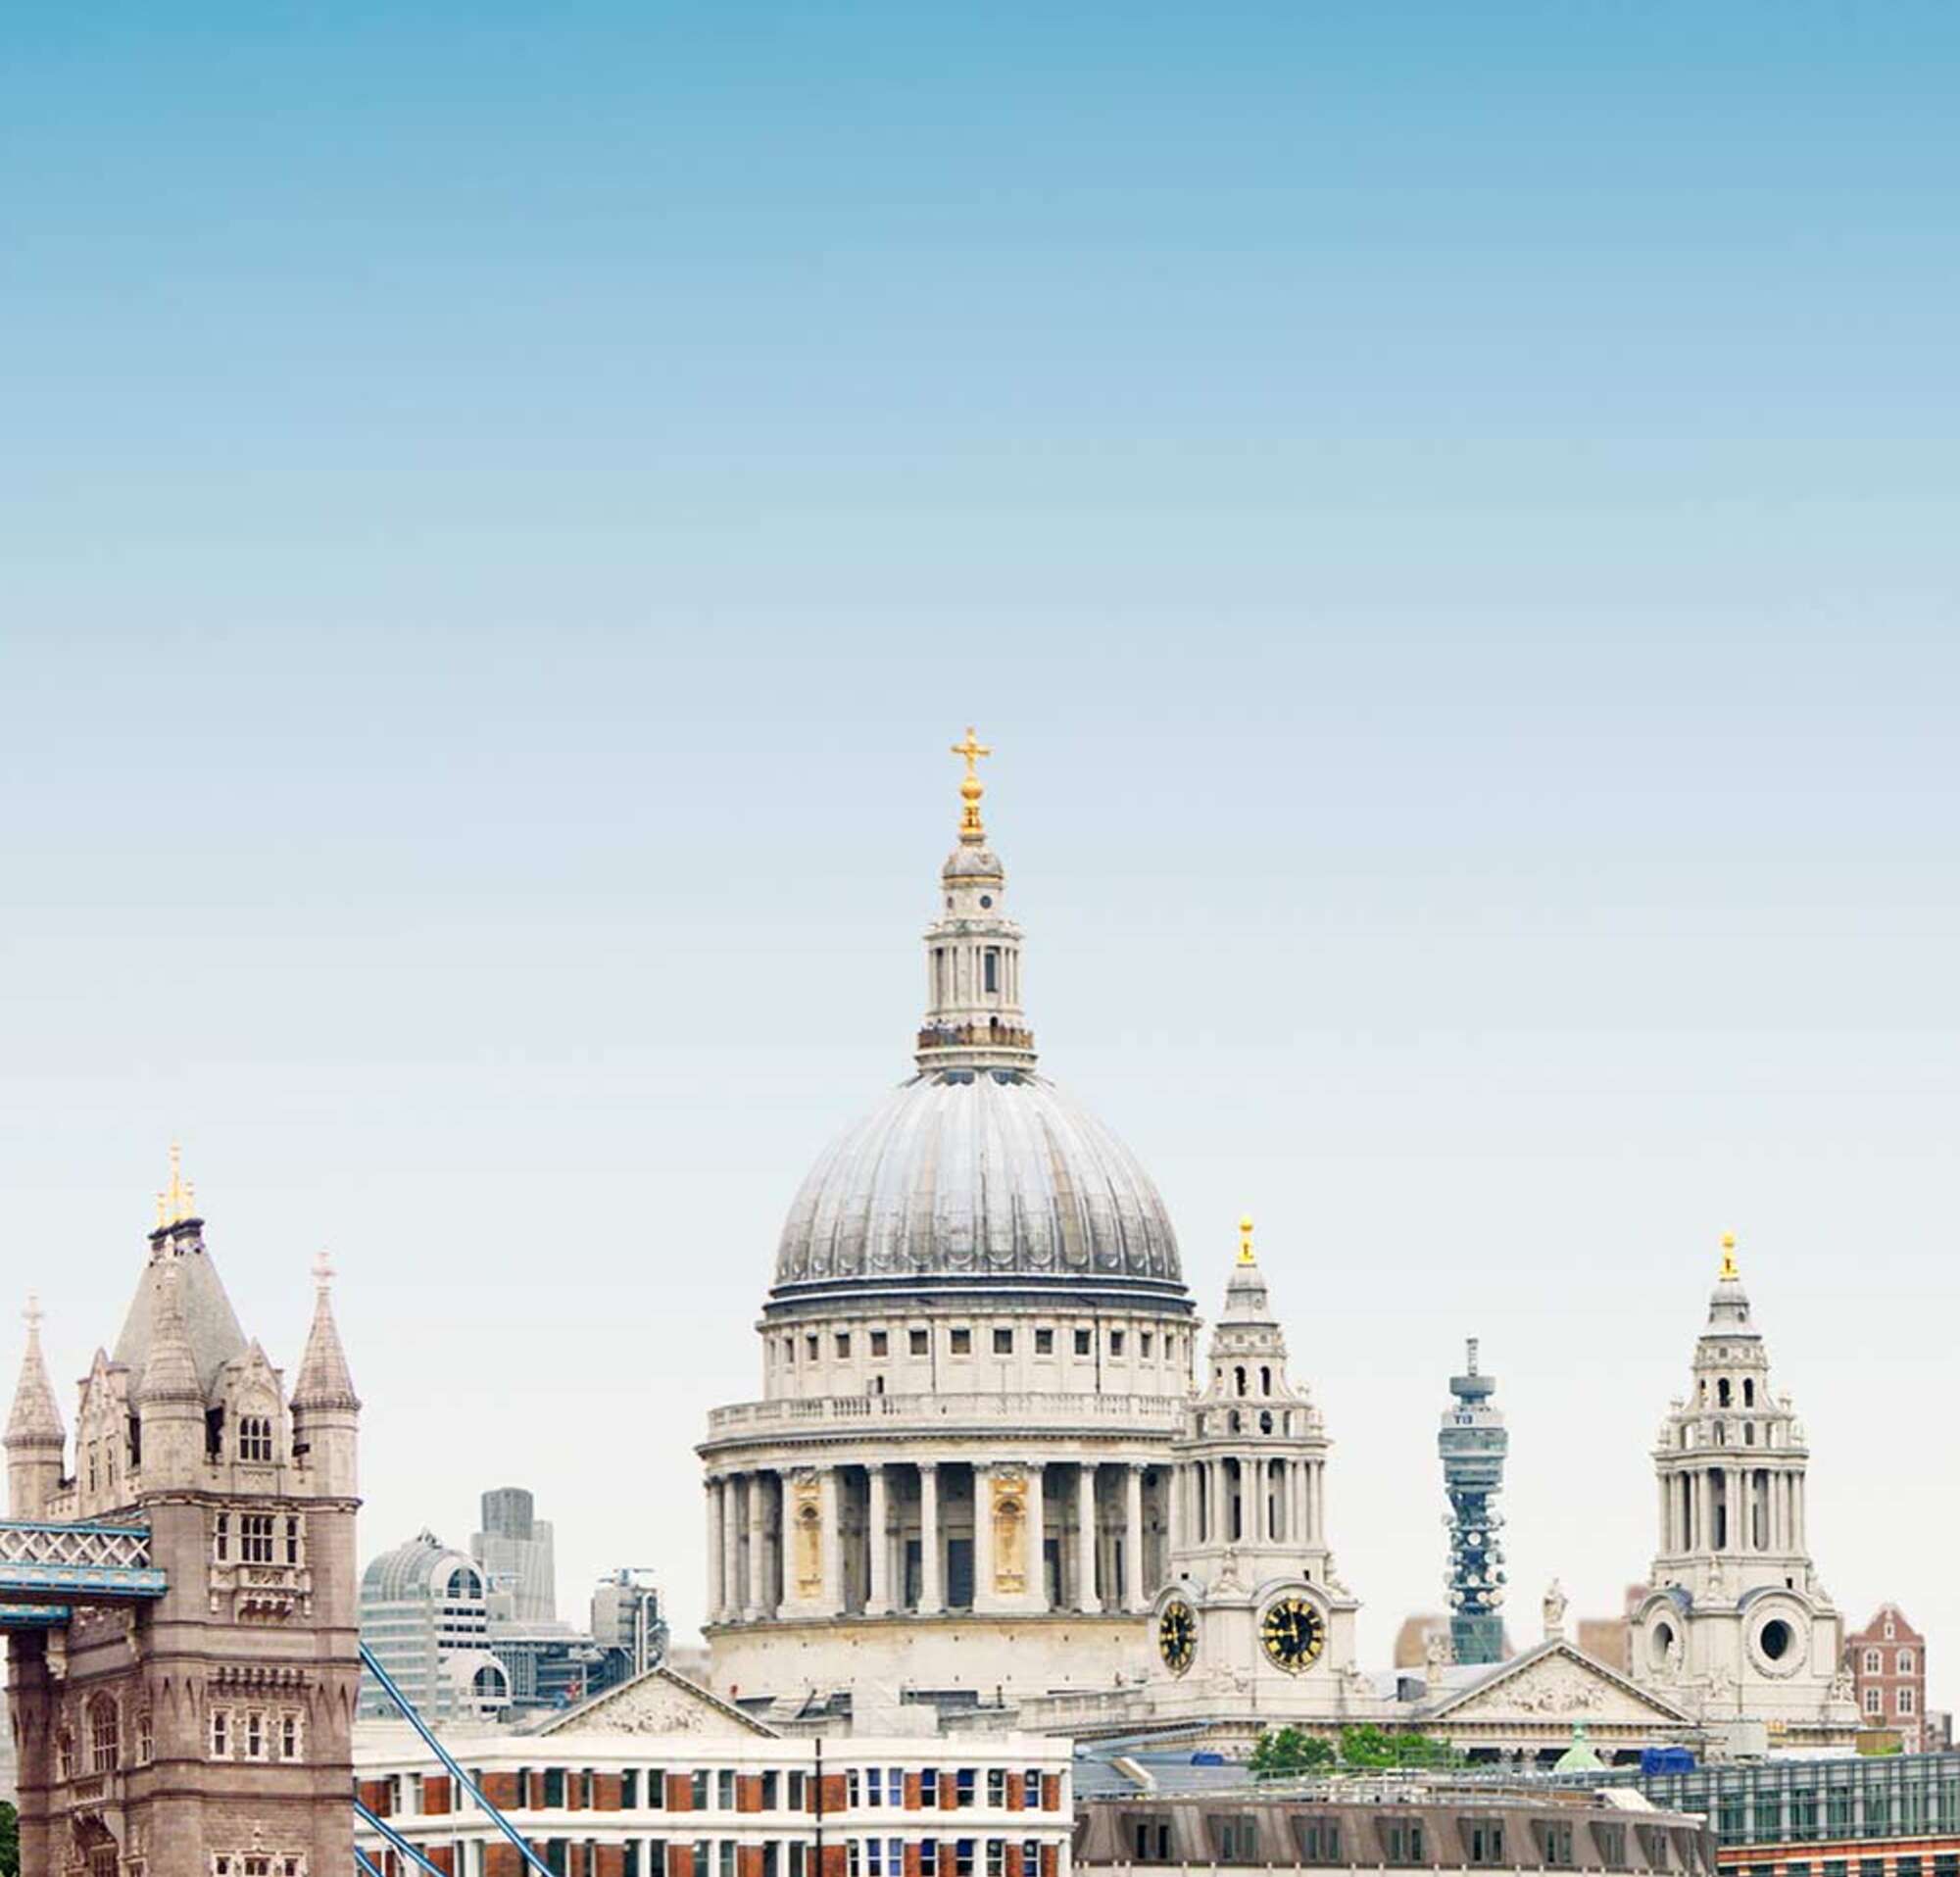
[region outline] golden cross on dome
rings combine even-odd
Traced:
[[[1719,1275],[1720,1281],[1737,1281],[1740,1276],[1734,1255],[1737,1240],[1734,1232],[1725,1232],[1721,1239],[1723,1261]]]
[[[173,1142],[170,1148],[170,1181],[167,1189],[157,1195],[157,1229],[161,1230],[190,1218],[195,1214],[194,1186],[182,1178],[179,1144]]]
[[[979,744],[973,725],[968,724],[964,742],[951,746],[951,753],[965,759],[965,774],[960,785],[963,806],[959,829],[960,839],[967,844],[978,844],[984,837],[979,806],[984,790],[977,768],[978,759],[993,755],[991,747]]]
[[[1241,1265],[1251,1265],[1256,1262],[1252,1242],[1254,1225],[1250,1215],[1244,1215],[1239,1222],[1240,1246],[1238,1261]]]

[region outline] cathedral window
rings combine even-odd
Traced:
[[[1272,1392],[1271,1370],[1269,1366],[1262,1365],[1260,1369],[1260,1391],[1262,1396],[1270,1396]]]
[[[983,983],[985,992],[991,994],[999,993],[999,977],[1000,952],[994,948],[989,948],[984,952],[983,964],[984,978]]]
[[[284,1520],[285,1530],[284,1542],[285,1554],[285,1564],[296,1567],[302,1562],[302,1543],[303,1531],[301,1519],[296,1516],[289,1516]]]
[[[851,1356],[852,1340],[849,1331],[838,1331],[835,1336],[836,1355],[840,1358],[847,1358]]]
[[[94,1699],[89,1707],[89,1748],[91,1772],[103,1773],[115,1770],[120,1765],[120,1713],[115,1698],[105,1695]]]
[[[151,1763],[154,1757],[154,1725],[152,1711],[147,1707],[138,1708],[135,1719],[134,1757],[136,1765],[144,1765]]]
[[[262,1415],[240,1416],[238,1424],[238,1454],[241,1460],[253,1462],[270,1462],[273,1457],[273,1446],[271,1422],[270,1418]]]
[[[1125,1332],[1120,1329],[1112,1329],[1109,1333],[1109,1352],[1112,1357],[1119,1357],[1123,1355],[1125,1346]]]
[[[1743,1403],[1745,1407],[1753,1407],[1755,1403],[1755,1385],[1752,1378],[1744,1378],[1742,1386],[1743,1390]]]
[[[282,1715],[280,1721],[279,1757],[285,1761],[297,1761],[301,1756],[301,1733],[300,1718],[297,1714],[288,1712]]]
[[[246,1716],[243,1736],[245,1758],[252,1760],[260,1760],[266,1757],[266,1734],[264,1713],[251,1709]]]
[[[998,1356],[1004,1356],[1013,1354],[1013,1330],[1007,1327],[996,1327],[992,1334],[993,1352]]]
[[[929,1355],[930,1343],[930,1332],[923,1328],[911,1328],[908,1333],[908,1341],[909,1353],[916,1358]]]
[[[870,1331],[870,1354],[875,1358],[883,1358],[889,1355],[889,1335],[887,1331],[880,1329]]]
[[[819,1354],[819,1339],[816,1333],[812,1332],[806,1335],[806,1357],[812,1361],[817,1360]]]
[[[65,1728],[60,1731],[57,1740],[57,1777],[64,1782],[75,1777],[75,1742],[72,1731]]]
[[[970,1356],[972,1352],[972,1333],[970,1327],[956,1327],[950,1332],[950,1351],[953,1356]]]
[[[1078,1327],[1074,1330],[1073,1339],[1074,1353],[1078,1356],[1089,1356],[1092,1352],[1092,1333],[1090,1329]]]
[[[1732,1406],[1732,1388],[1730,1380],[1725,1377],[1718,1380],[1717,1397],[1717,1406],[1725,1408]]]
[[[1247,1370],[1244,1365],[1236,1366],[1234,1373],[1235,1391],[1239,1397],[1246,1397],[1249,1391]]]
[[[220,1512],[214,1518],[213,1556],[216,1562],[223,1563],[229,1561],[230,1523],[229,1514]]]
[[[228,1710],[215,1707],[210,1713],[210,1756],[215,1759],[227,1759],[230,1755],[230,1716]]]
[[[1140,1334],[1140,1357],[1147,1360],[1152,1358],[1153,1349],[1153,1333],[1149,1330],[1142,1330]]]
[[[1037,1356],[1052,1356],[1054,1352],[1054,1330],[1051,1327],[1038,1327],[1035,1331],[1035,1352]]]

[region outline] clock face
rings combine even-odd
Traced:
[[[1277,1665],[1291,1673],[1303,1672],[1320,1656],[1326,1638],[1325,1622],[1316,1606],[1298,1595],[1282,1598],[1267,1608],[1261,1627],[1261,1641],[1266,1654]]]
[[[1157,1647],[1161,1659],[1173,1673],[1181,1674],[1189,1668],[1194,1658],[1197,1636],[1197,1620],[1191,1607],[1182,1601],[1173,1601],[1165,1605],[1160,1616],[1157,1632]]]

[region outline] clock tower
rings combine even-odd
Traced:
[[[1358,1603],[1337,1577],[1326,1538],[1325,1474],[1329,1446],[1320,1411],[1288,1375],[1285,1343],[1252,1244],[1252,1221],[1241,1220],[1241,1244],[1209,1351],[1205,1388],[1190,1405],[1173,1451],[1173,1546],[1169,1572],[1152,1609],[1152,1707],[1159,1713],[1235,1711],[1273,1717],[1336,1718],[1348,1701]]]

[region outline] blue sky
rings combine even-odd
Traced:
[[[1480,1333],[1512,1413],[1517,1629],[1554,1569],[1586,1609],[1610,1607],[1652,1547],[1645,1445],[1685,1370],[1722,1228],[1734,1227],[1782,1375],[1810,1421],[1819,1563],[1855,1619],[1893,1594],[1936,1638],[1960,1629],[1916,1431],[1944,1426],[1954,1308],[1956,495],[1954,16],[1932,6],[1003,9],[556,9],[15,10],[0,62],[0,1174],[64,1373],[112,1336],[170,1138],[182,1136],[226,1278],[273,1353],[296,1358],[313,1250],[330,1244],[369,1425],[368,1549],[427,1523],[466,1538],[477,1486],[530,1482],[561,1528],[566,1610],[611,1563],[663,1568],[684,1624],[700,1607],[691,1445],[708,1406],[758,1386],[752,1324],[781,1214],[808,1161],[905,1068],[933,874],[953,829],[951,740],[972,719],[999,749],[989,809],[1030,936],[1029,999],[1051,1070],[1109,1116],[1160,1177],[1208,1310],[1247,1209],[1336,1435],[1336,1539],[1375,1655],[1441,1573],[1433,1426],[1463,1334]]]

